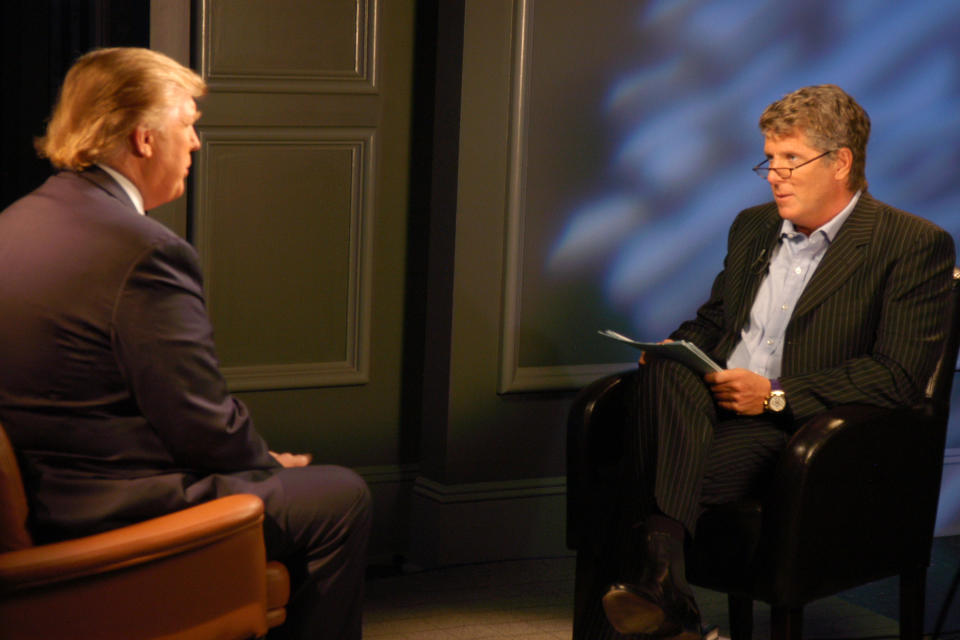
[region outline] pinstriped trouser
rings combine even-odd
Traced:
[[[766,416],[739,416],[717,409],[706,383],[688,368],[672,361],[656,360],[642,367],[638,379],[637,429],[627,434],[626,481],[633,486],[630,517],[639,522],[652,513],[661,513],[682,522],[689,533],[693,532],[703,505],[720,504],[747,497],[760,497],[789,436],[783,425]]]
[[[626,485],[626,502],[622,513],[612,514],[597,542],[598,563],[591,581],[595,590],[586,604],[582,619],[575,622],[575,639],[582,640],[623,638],[608,625],[599,600],[611,582],[634,579],[643,561],[639,535],[633,526],[656,512],[681,521],[691,535],[704,505],[719,504],[747,497],[761,497],[777,460],[789,437],[786,427],[766,417],[740,417],[718,410],[706,384],[687,367],[668,360],[655,360],[641,367],[636,397],[637,428],[626,433],[623,481]]]

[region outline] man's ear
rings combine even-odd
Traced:
[[[149,129],[143,125],[139,125],[130,133],[130,138],[132,150],[135,156],[144,158],[148,158],[153,155],[155,140],[155,134]]]
[[[842,147],[835,152],[834,166],[835,172],[835,178],[839,181],[846,181],[852,169],[853,157],[852,151],[847,147]]]

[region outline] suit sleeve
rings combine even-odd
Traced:
[[[802,420],[833,406],[846,403],[866,403],[884,407],[912,406],[921,401],[945,339],[949,315],[947,306],[955,258],[953,242],[949,234],[931,226],[910,238],[892,261],[884,265],[887,271],[882,292],[877,305],[879,315],[870,352],[846,360],[836,366],[780,378],[794,417]],[[809,335],[806,341],[812,349],[831,344],[831,332],[824,322],[820,332]],[[833,321],[842,324],[842,317]]]
[[[111,337],[119,366],[144,416],[167,447],[175,462],[183,467],[211,472],[222,472],[277,467],[265,442],[255,430],[247,408],[229,393],[215,354],[212,328],[205,306],[198,260],[192,247],[175,237],[152,247],[132,268],[116,302]]]

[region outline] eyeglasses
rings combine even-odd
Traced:
[[[837,149],[834,149],[823,153],[794,167],[770,167],[764,166],[771,160],[768,158],[751,169],[762,179],[767,180],[770,171],[775,171],[780,178],[786,180],[791,178],[793,171],[824,157]]]

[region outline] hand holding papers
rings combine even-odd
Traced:
[[[694,344],[683,340],[665,343],[638,342],[617,332],[608,329],[597,331],[600,335],[632,346],[654,356],[672,359],[682,363],[701,375],[722,370],[720,366]]]

